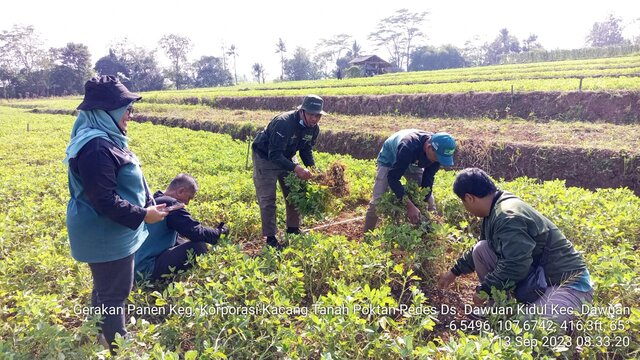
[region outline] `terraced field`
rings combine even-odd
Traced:
[[[568,185],[595,189],[601,187],[627,187],[638,194],[640,190],[640,154],[637,145],[640,138],[640,124],[617,125],[613,123],[557,120],[527,120],[514,117],[498,120],[484,117],[458,119],[384,115],[360,115],[356,116],[329,114],[321,120],[322,133],[317,144],[319,150],[351,155],[357,158],[369,159],[375,157],[382,143],[391,133],[404,128],[420,128],[432,131],[448,131],[461,141],[457,156],[457,167],[482,166],[498,177],[509,179],[526,176],[547,180],[558,179],[566,180]],[[279,112],[263,110],[236,110],[218,109],[200,105],[183,105],[142,103],[137,106],[136,121],[151,122],[168,126],[210,131],[230,134],[238,139],[251,138]],[[41,112],[72,114],[79,100],[75,99],[52,101],[22,101],[14,106]]]
[[[486,117],[496,119],[510,118],[610,122],[622,124],[640,123],[640,105],[638,68],[640,70],[640,55],[616,58],[513,65],[389,74],[367,78],[288,82],[268,84],[253,84],[230,87],[144,93],[145,103],[203,105],[219,109],[271,110],[278,111],[296,106],[303,94],[316,93],[326,98],[329,113],[350,115],[410,115],[422,117],[467,118]],[[73,108],[76,99],[68,100],[68,106],[60,104],[59,109]]]
[[[640,55],[619,58],[567,61],[558,62],[492,66],[432,71],[407,72],[386,74],[368,78],[336,79],[313,81],[298,81],[267,84],[251,84],[229,87],[175,91],[149,92],[147,98],[151,101],[161,102],[185,96],[204,97],[227,96],[278,96],[303,95],[309,91],[324,95],[348,95],[407,94],[427,92],[441,93],[473,91],[477,92],[490,91],[510,91],[513,84],[515,91],[540,91],[577,90],[580,82],[574,79],[583,78],[583,90],[638,89],[638,81],[634,78],[640,75]]]

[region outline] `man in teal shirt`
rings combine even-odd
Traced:
[[[436,172],[443,166],[449,167],[453,165],[453,157],[456,147],[455,139],[446,132],[432,133],[415,129],[407,129],[396,132],[385,141],[377,159],[377,169],[372,198],[369,204],[365,219],[365,232],[375,228],[378,218],[376,212],[376,207],[380,197],[390,188],[399,200],[403,200],[406,206],[409,220],[413,223],[417,223],[421,215],[420,211],[406,194],[404,187],[400,182],[400,178],[404,176],[407,180],[414,181],[424,188],[432,188]],[[429,210],[435,211],[435,202],[430,191],[428,195]]]

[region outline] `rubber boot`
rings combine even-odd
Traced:
[[[110,348],[110,346],[105,337],[102,333],[99,333],[97,337],[97,342],[104,347],[105,350],[109,350]]]
[[[275,236],[267,236],[266,244],[276,249],[276,251],[282,251],[284,248],[284,246],[280,244]]]
[[[301,233],[298,227],[287,227],[286,232],[286,233],[291,234],[295,234],[297,235]]]
[[[378,219],[379,218],[375,215],[367,214],[365,217],[364,229],[364,233],[365,233],[370,230],[375,229]]]

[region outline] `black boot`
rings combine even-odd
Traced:
[[[284,246],[280,244],[275,236],[267,236],[266,244],[274,248],[275,248],[276,251],[282,251],[284,248]]]
[[[297,235],[301,233],[298,227],[287,227],[286,233],[291,234],[295,234]]]

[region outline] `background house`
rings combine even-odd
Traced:
[[[369,55],[367,56],[361,56],[349,61],[350,66],[351,65],[357,66],[361,69],[364,76],[371,76],[385,73],[389,72],[393,65],[382,59],[376,55]]]

